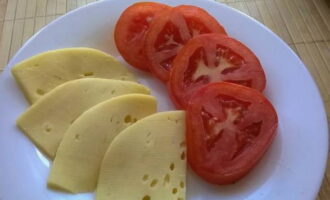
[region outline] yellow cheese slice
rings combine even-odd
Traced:
[[[129,94],[113,98],[96,105],[83,113],[69,128],[66,132],[56,154],[50,173],[48,180],[48,187],[58,189],[74,193],[94,191],[96,186],[101,162],[108,147],[117,134],[138,120],[156,112],[157,107],[155,98],[149,95],[135,94]]]
[[[149,90],[143,86],[134,82],[94,78],[87,78],[70,81],[59,86],[54,89],[33,105],[24,113],[20,116],[17,122],[18,127],[33,141],[38,148],[50,158],[53,159],[59,144],[67,128],[85,111],[91,107],[101,102],[113,97],[125,94],[135,93],[150,94]]]
[[[36,55],[21,62],[12,68],[12,73],[26,97],[31,104],[35,102],[48,92],[57,86],[71,80],[89,77],[98,78],[105,78],[121,80],[128,80],[135,81],[133,74],[128,71],[128,69],[121,64],[113,57],[105,53],[95,49],[87,48],[66,48],[46,52]]]
[[[96,200],[185,200],[185,194],[186,165],[184,140],[185,132],[185,113],[182,111],[172,111],[170,112],[164,112],[151,115],[139,121],[126,129],[118,135],[110,145],[103,159],[96,191]]]

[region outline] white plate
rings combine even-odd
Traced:
[[[328,137],[326,116],[318,90],[307,69],[291,49],[271,31],[256,21],[242,13],[216,2],[204,0],[180,0],[179,4],[191,4],[199,6],[207,10],[221,22],[231,36],[241,41],[251,48],[259,58],[264,68],[267,78],[267,85],[265,94],[275,106],[279,117],[279,123],[278,134],[270,149],[260,162],[248,176],[236,184],[228,186],[213,186],[206,183],[192,173],[188,173],[187,188],[188,200],[242,199],[293,200],[313,199],[317,194],[324,173],[328,146]],[[73,195],[54,192],[46,188],[46,179],[49,169],[49,164],[26,137],[15,127],[15,120],[28,106],[21,92],[18,88],[10,73],[10,68],[20,61],[38,53],[48,50],[66,47],[77,47],[81,46],[97,48],[119,57],[113,41],[113,29],[116,21],[123,10],[135,1],[131,0],[111,0],[98,2],[76,10],[56,20],[44,28],[27,42],[13,58],[0,76],[0,200],[51,200],[74,199],[85,200],[94,198],[92,194],[85,194]],[[151,76],[135,71],[142,83],[152,88],[152,92],[158,99],[160,103],[159,110],[169,110],[174,108],[169,100],[164,86]],[[174,0],[162,1],[172,5],[177,5],[178,1]]]

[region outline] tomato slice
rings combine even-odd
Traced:
[[[211,82],[218,82],[225,81],[243,85],[249,87],[262,91],[265,87],[266,81],[265,75],[261,65],[258,59],[250,49],[240,42],[223,34],[211,34],[199,35],[189,41],[180,51],[174,61],[170,75],[170,80],[168,84],[172,99],[178,108],[184,108],[194,92],[203,86]]]
[[[259,91],[243,86],[231,83],[222,82],[220,83],[211,83],[203,87],[195,93],[188,104],[186,121],[187,125],[186,137],[187,143],[187,156],[189,164],[196,173],[208,182],[216,184],[229,184],[237,181],[246,175],[261,158],[273,141],[278,122],[276,111],[271,104]]]
[[[116,45],[118,50],[125,60],[131,65],[139,69],[148,70],[148,62],[146,62],[146,58],[143,50],[143,46],[147,31],[152,21],[157,14],[165,9],[165,10],[170,7],[161,3],[145,2],[136,3],[127,8],[121,15],[116,25],[115,30],[114,36]]]
[[[161,80],[165,82],[169,79],[169,71],[172,65],[172,62],[177,53],[188,40],[197,35],[208,33],[219,33],[226,34],[224,28],[210,15],[204,10],[195,6],[182,5],[173,8],[155,17],[148,30],[144,48],[149,62],[149,68],[152,73]]]

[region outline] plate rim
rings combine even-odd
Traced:
[[[309,69],[300,58],[291,48],[287,43],[265,25],[248,15],[237,9],[231,7],[221,2],[210,0],[206,0],[207,2],[215,4],[220,4],[227,9],[231,10],[231,12],[235,12],[252,21],[270,34],[271,34],[274,39],[276,38],[277,42],[280,42],[282,46],[285,46],[287,50],[289,50],[291,58],[293,56],[295,60],[299,61],[299,67],[308,73],[306,74],[311,81],[313,89],[316,91],[318,100],[322,109],[322,117],[323,121],[322,124],[324,124],[325,133],[321,133],[325,138],[325,142],[326,146],[324,154],[325,159],[323,159],[322,169],[322,173],[320,173],[320,177],[318,182],[317,189],[314,196],[316,197],[321,187],[322,181],[325,176],[327,164],[328,157],[329,141],[329,126],[327,118],[327,113],[325,107],[325,103],[318,85],[317,84]],[[50,26],[54,24],[58,23],[65,18],[71,15],[73,15],[82,10],[87,9],[98,4],[101,4],[107,1],[110,2],[116,0],[100,0],[83,6],[70,11],[62,15],[43,27],[27,40],[14,55],[9,61],[0,75],[0,78],[4,76],[5,73],[11,73],[5,71],[10,71],[10,70],[15,62],[28,45]],[[142,0],[134,0],[137,2]],[[195,0],[191,0],[192,3]]]

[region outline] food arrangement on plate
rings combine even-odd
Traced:
[[[156,112],[157,103],[155,98],[150,95],[150,90],[136,81],[136,77],[124,66],[113,57],[95,49],[85,48],[69,48],[50,51],[32,57],[12,67],[12,72],[27,99],[32,105],[17,119],[17,125],[46,156],[53,161],[48,180],[48,186],[53,189],[74,193],[96,191],[96,199],[174,199],[181,200],[185,199],[186,177],[186,160],[195,173],[208,182],[221,185],[235,183],[245,176],[257,163],[270,146],[275,136],[278,121],[276,112],[272,105],[262,93],[266,85],[266,78],[259,60],[248,47],[227,35],[225,29],[210,14],[198,7],[187,5],[172,7],[160,3],[144,2],[131,5],[121,15],[116,25],[114,36],[116,47],[128,64],[136,68],[145,71],[167,85],[169,95],[179,111]]]

